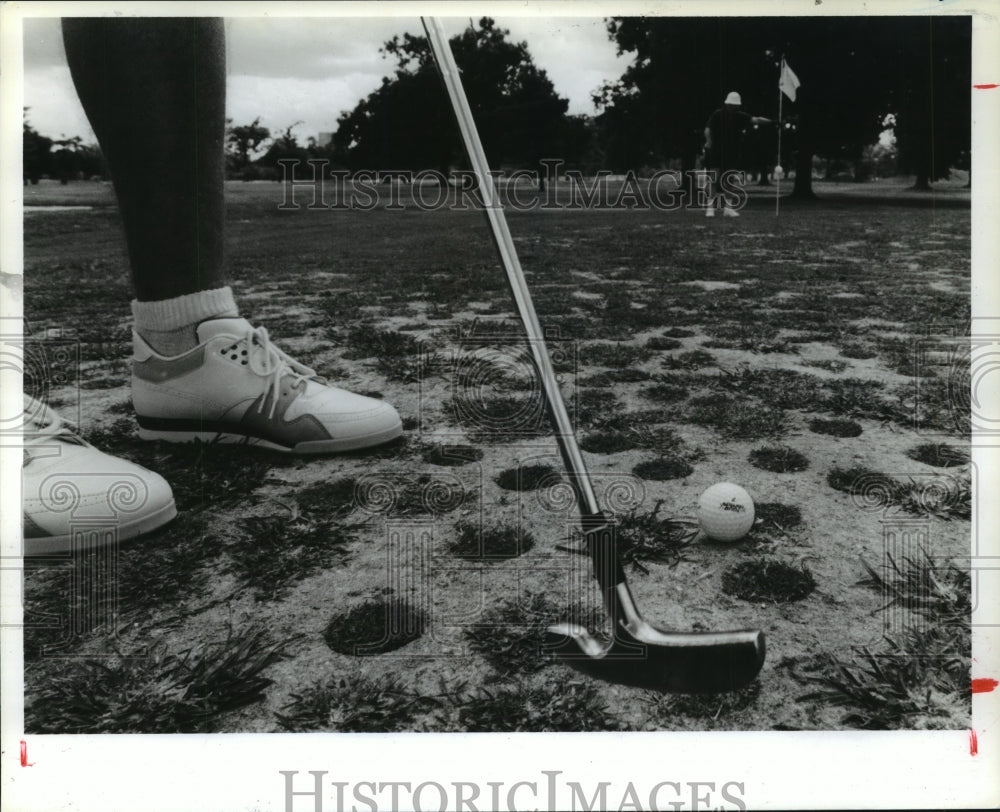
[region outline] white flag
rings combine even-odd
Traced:
[[[787,96],[790,100],[794,102],[796,98],[796,92],[801,83],[796,75],[783,59],[781,65],[781,72],[779,80],[779,90]]]

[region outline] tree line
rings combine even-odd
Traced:
[[[489,161],[496,168],[539,169],[543,158],[560,158],[565,169],[624,172],[671,167],[690,171],[700,164],[705,122],[731,89],[740,92],[746,112],[778,119],[778,70],[783,57],[801,80],[795,98],[782,101],[782,155],[777,155],[777,127],[764,125],[746,134],[743,167],[766,182],[768,170],[778,161],[795,172],[794,195],[810,196],[814,159],[850,168],[859,180],[867,168],[896,157],[899,170],[915,176],[918,188],[948,176],[950,167],[968,167],[971,135],[971,18],[967,16],[923,17],[824,17],[732,18],[611,17],[604,24],[619,53],[633,56],[623,75],[593,91],[594,116],[568,114],[569,101],[559,96],[545,71],[535,64],[526,42],[516,42],[488,16],[467,27],[451,44]],[[340,115],[330,143],[299,142],[292,125],[274,135],[256,119],[248,124],[227,123],[227,173],[236,179],[279,178],[279,160],[321,158],[340,169],[449,170],[465,166],[463,148],[425,37],[405,34],[385,42],[379,52],[394,65],[377,89]],[[37,134],[25,120],[25,176],[90,174],[100,153],[76,140],[54,142]],[[887,127],[893,132],[896,155],[878,142]]]

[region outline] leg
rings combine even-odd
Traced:
[[[403,433],[400,418],[391,405],[336,388],[273,345],[266,331],[240,317],[230,289],[223,286],[225,81],[224,27],[219,19],[65,19],[64,38],[74,81],[109,164],[124,224],[138,301],[134,301],[132,399],[142,438],[183,442],[195,440],[239,442],[299,453],[322,453],[363,448],[393,439]]]
[[[706,215],[712,218],[715,214],[716,199],[718,192],[718,185],[717,170],[709,166],[706,172]]]
[[[68,18],[62,24],[68,62],[80,98],[106,158],[122,214],[135,290],[140,301],[163,300],[225,286],[223,267],[224,215],[225,44],[222,20],[206,18]]]

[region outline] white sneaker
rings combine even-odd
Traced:
[[[203,441],[238,442],[282,451],[306,454],[348,451],[382,444],[402,435],[401,419],[395,409],[387,403],[331,386],[312,370],[297,362],[271,343],[265,328],[255,328],[242,317],[203,321],[197,328],[199,347],[175,357],[160,356],[137,334],[133,332],[132,400],[140,428],[139,437],[177,442]]]
[[[723,210],[723,215],[726,217],[738,217],[741,215],[736,210],[727,206]]]
[[[131,539],[160,527],[174,518],[177,512],[170,486],[161,476],[133,463],[103,453],[70,431],[56,413],[35,399],[25,396],[24,461],[22,470],[24,550],[26,556],[61,554],[75,550],[84,551]]]

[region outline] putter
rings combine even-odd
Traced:
[[[601,511],[562,397],[535,311],[446,34],[437,18],[423,17],[423,23],[437,68],[447,91],[468,157],[476,176],[494,242],[506,273],[542,384],[548,413],[555,427],[560,453],[581,512],[583,537],[613,630],[611,641],[598,639],[582,626],[570,623],[549,627],[546,648],[556,657],[604,679],[663,691],[705,693],[739,690],[756,679],[765,659],[764,633],[754,630],[696,633],[662,631],[645,621],[637,608],[616,549],[615,527]]]

